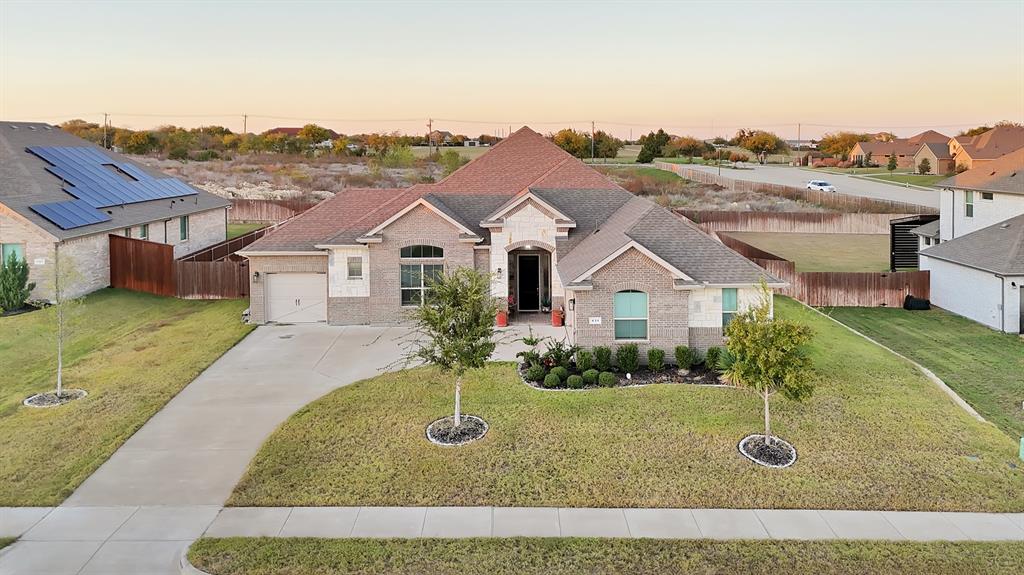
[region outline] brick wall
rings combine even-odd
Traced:
[[[333,325],[364,325],[369,324],[369,297],[328,297],[327,310],[328,324]]]
[[[632,248],[592,275],[593,290],[575,292],[576,334],[576,343],[584,347],[603,345],[614,347],[624,342],[617,342],[614,337],[613,299],[616,292],[624,290],[640,290],[648,293],[648,326],[649,340],[638,343],[644,357],[648,348],[655,347],[664,349],[669,356],[676,345],[689,345],[688,291],[674,290],[672,275],[659,264]],[[589,317],[601,317],[601,325],[590,325]]]
[[[180,217],[172,218],[166,225],[167,239],[162,242],[174,245],[174,257],[178,258],[225,240],[226,236],[226,210],[222,208],[188,215],[188,240],[180,241]],[[154,228],[159,226],[162,230],[158,234],[163,235],[163,222],[159,224],[155,223],[150,225],[150,232],[152,236]],[[151,241],[161,241],[158,239],[151,236]]]
[[[327,273],[327,252],[323,252],[319,254],[278,256],[249,256],[250,306],[250,322],[256,324],[265,323],[266,319],[265,315],[266,309],[264,289],[267,273]],[[257,283],[253,278],[257,271],[262,276]]]
[[[709,347],[720,347],[724,345],[723,332],[723,328],[719,327],[690,327],[689,330],[690,347],[698,349],[702,352],[706,352]]]
[[[26,222],[18,215],[4,206],[0,205],[0,243],[19,244],[24,247],[25,256],[29,264],[29,281],[37,284],[31,295],[31,299],[49,299],[51,291],[48,287],[52,284],[53,248],[56,238]],[[44,260],[44,265],[37,265],[33,262],[38,259]]]
[[[383,242],[369,245],[370,301],[370,324],[391,324],[402,323],[406,318],[408,310],[401,307],[400,292],[400,263],[411,263],[444,264],[446,273],[458,267],[475,267],[474,244],[458,242],[459,230],[425,207],[419,206],[383,229]],[[439,246],[444,249],[444,259],[400,260],[400,248],[418,244]]]
[[[479,272],[485,274],[490,272],[490,249],[474,249],[474,268]]]

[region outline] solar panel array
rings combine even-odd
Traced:
[[[117,162],[96,148],[76,146],[64,147],[30,147],[25,149],[50,164],[46,170],[66,183],[65,190],[77,200],[29,206],[33,210],[63,229],[70,229],[112,219],[100,209],[114,206],[194,195],[198,192],[176,178],[155,178],[132,164]]]

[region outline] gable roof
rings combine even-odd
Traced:
[[[1024,195],[1024,147],[1015,151],[946,179],[940,181],[936,185],[941,187],[1015,194]]]
[[[929,130],[908,138],[896,138],[888,142],[874,140],[857,144],[865,154],[869,152],[875,155],[896,155],[913,156],[920,150],[921,146],[929,143],[940,144],[947,144],[950,138],[933,130]]]
[[[1024,275],[1024,213],[1017,216],[946,242],[921,250],[922,255],[994,273],[1013,276]]]
[[[108,220],[65,230],[32,210],[30,206],[75,200],[73,196],[64,190],[62,179],[46,169],[51,165],[38,156],[26,150],[30,147],[59,147],[88,149],[92,155],[109,157],[111,162],[136,170],[158,180],[168,179],[180,181],[156,169],[134,161],[120,154],[102,148],[49,124],[28,122],[0,122],[0,203],[45,232],[61,240],[95,234],[229,206],[229,200],[189,186],[196,194],[180,197],[145,201],[103,208]]]
[[[948,143],[934,143],[930,142],[922,145],[916,154],[920,154],[923,150],[928,150],[939,160],[946,160],[951,159]]]
[[[957,137],[956,140],[961,144],[964,153],[974,160],[980,160],[995,159],[1024,147],[1024,127],[1007,125],[1008,126],[998,126],[981,134],[971,137]]]
[[[933,238],[938,236],[940,231],[940,221],[937,219],[935,220],[917,227],[910,230],[910,233],[923,237]]]

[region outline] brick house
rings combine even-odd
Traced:
[[[30,296],[34,299],[52,300],[55,258],[58,254],[74,268],[74,284],[67,290],[70,296],[82,295],[109,285],[109,235],[116,234],[174,245],[174,255],[179,257],[222,241],[226,238],[227,200],[191,187],[181,181],[76,137],[56,127],[41,123],[0,122],[0,249],[5,260],[12,252],[28,262],[31,280],[37,285]]]
[[[933,130],[929,130],[908,138],[895,138],[889,141],[874,140],[865,142],[858,142],[851,151],[849,159],[853,162],[868,162],[870,153],[870,163],[885,167],[891,156],[896,156],[898,169],[916,169],[915,157],[922,147],[928,144],[946,145],[949,141],[949,137]]]
[[[949,141],[949,152],[956,170],[961,171],[972,169],[978,167],[1024,147],[1024,127],[1013,125],[1001,125],[974,136],[957,136]]]
[[[781,282],[688,222],[644,198],[633,195],[525,126],[478,158],[436,184],[419,184],[405,189],[348,189],[311,209],[240,252],[250,262],[250,315],[252,322],[325,322],[335,325],[403,323],[410,308],[421,304],[433,275],[459,267],[471,267],[490,274],[493,296],[506,303],[514,323],[551,308],[563,310],[574,341],[587,346],[627,341],[669,349],[682,343],[703,348],[721,343],[723,324],[757,299],[761,280],[778,287]]]

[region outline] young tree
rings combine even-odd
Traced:
[[[886,168],[890,173],[890,175],[898,168],[897,159],[895,152],[892,152],[889,156]]]
[[[406,356],[407,361],[419,361],[436,366],[443,372],[455,377],[455,388],[454,427],[461,425],[461,390],[463,376],[468,370],[482,368],[493,352],[496,346],[493,336],[497,303],[490,293],[490,278],[470,268],[459,268],[452,273],[442,275],[430,283],[430,294],[427,301],[413,313],[418,337],[413,349]]]
[[[671,138],[663,129],[659,129],[656,133],[652,132],[645,136],[641,137],[642,148],[637,157],[637,163],[649,163],[662,154],[662,150],[669,142]]]
[[[29,270],[27,262],[15,253],[11,252],[6,260],[0,261],[0,311],[13,311],[23,307],[35,285],[28,282]]]
[[[812,333],[809,327],[795,322],[772,317],[771,293],[766,284],[761,285],[761,300],[758,305],[734,317],[726,328],[727,347],[732,363],[728,367],[725,375],[734,384],[750,389],[762,397],[764,409],[765,443],[772,444],[769,402],[771,395],[780,392],[789,399],[799,401],[809,396],[813,390],[810,380],[810,359],[804,354],[802,346],[811,340]]]
[[[74,336],[77,315],[80,310],[82,298],[74,295],[74,285],[81,279],[81,275],[72,261],[67,259],[62,254],[58,246],[54,253],[54,271],[50,280],[52,288],[53,298],[51,306],[54,310],[54,329],[52,336],[56,346],[57,361],[56,380],[56,397],[63,397],[63,352],[69,342]]]
[[[930,162],[928,158],[923,158],[918,166],[918,170],[921,175],[927,174],[931,171],[931,167]]]

